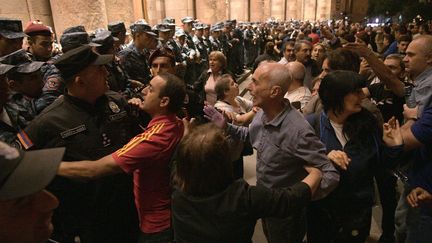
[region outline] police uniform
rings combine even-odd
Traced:
[[[41,95],[36,101],[36,110],[38,114],[44,109],[52,103],[52,102],[65,92],[65,83],[61,76],[60,72],[53,64],[54,59],[50,59],[41,66],[40,70],[44,84]],[[34,62],[38,60],[30,53],[28,53],[31,58]]]
[[[107,25],[109,31],[111,31],[113,37],[119,37],[117,36],[121,33],[124,33],[126,36],[126,28],[124,22],[120,21],[114,21],[116,22],[109,23],[108,26]],[[115,50],[116,52],[116,54],[120,51],[124,49],[126,46],[123,44],[125,43],[120,43],[120,44],[117,50]]]
[[[210,54],[212,50],[212,46],[210,41],[209,39],[210,35],[206,36],[204,31],[203,40],[204,44],[207,50],[207,53]],[[210,30],[210,26],[206,24],[202,25],[204,26],[204,30],[208,29],[209,32]]]
[[[238,75],[242,74],[244,65],[244,43],[243,34],[239,28],[235,27],[232,31],[232,38],[233,38],[231,42],[232,44],[232,48],[230,54],[228,58],[229,67],[232,73]],[[235,26],[236,21],[232,19],[231,23]]]
[[[184,69],[177,70],[180,71],[179,76],[185,81],[187,85],[191,85],[194,83],[195,71],[195,60],[190,58],[195,55],[195,50],[191,50],[184,42],[183,46],[177,39],[176,42],[177,46],[179,46],[181,52],[182,60],[182,67],[184,67]],[[176,31],[176,37],[186,36],[186,33],[181,29],[180,29]]]
[[[198,37],[196,34],[193,38],[194,43],[196,47],[196,48],[200,54],[200,61],[196,65],[197,70],[196,70],[198,77],[203,71],[208,69],[208,57],[209,53],[208,52],[208,48],[205,43],[203,37]],[[198,29],[203,29],[204,27],[203,25],[199,23],[200,24],[196,24],[195,27],[198,31]]]
[[[188,53],[188,57],[191,57],[195,60],[189,60],[192,58],[188,58],[186,72],[184,78],[187,84],[193,84],[198,78],[200,74],[197,66],[196,62],[200,57],[199,51],[197,49],[192,37],[189,33],[184,32],[185,38],[185,45]],[[181,20],[183,24],[188,23],[190,23],[194,21],[192,17],[185,17]]]
[[[211,51],[221,51],[222,53],[224,52],[222,46],[222,45],[219,39],[212,36],[209,36],[209,40],[211,44]],[[213,25],[210,30],[212,34],[214,32],[219,32],[223,29],[222,28],[220,23]]]
[[[19,128],[21,129],[28,125],[31,120],[38,114],[38,105],[44,101],[38,97],[28,97],[22,93],[16,92],[11,92],[8,103],[11,110],[10,113],[14,118],[13,119],[18,121]],[[24,75],[33,73],[39,71],[44,63],[42,62],[32,61],[30,57],[25,50],[21,49],[8,55],[4,56],[0,58],[0,63],[17,66],[16,68],[9,72],[9,76],[12,72],[16,72]]]
[[[0,104],[0,118],[0,141],[8,143],[12,143],[15,138],[15,136],[20,127],[19,126],[17,116],[12,113],[18,110],[16,107],[10,107],[10,105],[6,103],[7,104]],[[2,82],[2,86],[7,85],[5,77],[6,73],[15,67],[12,65],[0,64],[0,82]],[[3,90],[1,94],[6,96],[9,94]],[[3,100],[3,95],[0,99]]]
[[[130,43],[126,48],[119,52],[120,63],[121,63],[127,76],[132,80],[136,80],[144,84],[148,84],[151,79],[151,75],[150,68],[148,64],[148,60],[150,52],[146,49],[142,50],[138,50],[134,43]],[[130,26],[132,34],[139,32],[144,32],[156,37],[155,33],[151,31],[151,27],[143,21],[138,21]]]
[[[140,131],[137,121],[131,114],[130,107],[121,94],[109,91],[97,99],[94,105],[88,103],[76,97],[66,94],[60,97],[48,107],[23,131],[18,134],[18,139],[25,149],[40,148],[67,147],[63,161],[96,160],[113,152],[121,147]],[[60,242],[74,242],[75,236],[79,236],[82,242],[134,242],[138,228],[137,216],[133,202],[132,185],[130,175],[120,174],[84,183],[58,177],[47,187],[60,199],[60,205],[53,215],[54,230],[53,238]],[[75,74],[93,62],[88,60],[101,57],[91,51],[91,47],[83,46],[66,53],[54,63],[66,77],[74,76],[69,69],[75,69]],[[85,64],[75,64],[80,61]],[[74,58],[75,63],[70,60]]]
[[[131,86],[130,81],[127,77],[122,67],[121,67],[119,58],[115,57],[113,60],[105,65],[106,68],[109,73],[108,78],[108,82],[110,90],[124,94],[127,97],[131,97]],[[95,36],[92,40],[92,43],[100,44],[102,49],[107,50],[114,47],[115,41],[118,41],[118,38],[112,36],[111,32],[103,29],[99,29],[101,30],[95,31]],[[99,53],[102,54],[107,54],[105,53]],[[99,47],[96,49],[99,50]]]
[[[252,67],[256,58],[258,53],[257,52],[256,43],[254,43],[255,39],[255,34],[252,29],[247,28],[244,32],[244,40],[245,58],[245,62],[246,66],[251,67]],[[250,25],[251,24],[248,24],[248,28]]]

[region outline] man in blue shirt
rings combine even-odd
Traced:
[[[416,242],[426,242],[432,239],[432,209],[432,121],[432,107],[430,106],[424,109],[420,118],[417,121],[417,115],[410,109],[405,106],[404,114],[407,120],[405,124],[401,129],[406,150],[414,150],[414,155],[413,164],[409,176],[409,183],[411,190],[407,197],[409,206],[406,218],[407,230],[407,243]]]
[[[291,186],[305,177],[306,173],[302,166],[307,165],[315,167],[322,171],[323,175],[320,187],[314,199],[323,198],[335,188],[339,180],[339,173],[327,158],[324,146],[315,134],[312,128],[306,121],[302,114],[292,107],[288,101],[283,98],[291,81],[291,75],[289,71],[284,65],[277,63],[263,63],[255,71],[252,78],[252,82],[249,88],[253,97],[253,105],[261,108],[255,116],[249,127],[244,127],[227,124],[220,113],[211,107],[207,107],[203,110],[211,120],[220,127],[225,127],[229,134],[244,141],[250,141],[252,145],[257,151],[257,185],[269,188],[282,188]],[[301,242],[305,232],[305,214],[303,209],[295,214],[284,219],[268,218],[263,218],[263,228],[268,242]]]

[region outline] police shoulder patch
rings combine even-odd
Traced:
[[[120,109],[116,103],[112,101],[109,101],[109,106],[112,112],[115,113],[119,113],[120,111]]]

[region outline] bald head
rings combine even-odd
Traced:
[[[292,81],[292,79],[291,75],[289,71],[283,64],[275,63],[264,63],[258,67],[256,71],[262,72],[261,73],[260,79],[266,81],[267,83],[268,81],[271,86],[275,86],[276,85],[281,87],[282,94],[281,94],[283,98],[283,96],[287,91],[289,86]]]
[[[419,47],[420,45],[422,49],[424,54],[427,55],[431,55],[432,53],[432,35],[419,35],[410,43],[419,44]]]
[[[292,80],[295,82],[298,82],[302,84],[304,79],[306,70],[305,71],[305,66],[301,63],[297,61],[293,61],[295,62],[290,62],[285,65],[286,68],[288,69],[292,76]]]
[[[403,59],[405,66],[406,70],[412,79],[414,80],[422,73],[426,70],[432,67],[432,35],[422,35],[419,37],[414,39],[408,46],[406,51],[406,55]]]

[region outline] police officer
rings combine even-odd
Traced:
[[[33,61],[41,61],[45,62],[41,68],[41,73],[43,78],[44,86],[40,97],[37,102],[37,113],[41,112],[45,108],[64,92],[64,82],[59,71],[53,64],[52,60],[50,60],[53,48],[53,38],[51,30],[48,26],[34,22],[29,22],[24,31],[27,34],[28,52]]]
[[[19,129],[18,121],[15,116],[13,116],[14,112],[17,110],[16,107],[11,106],[7,103],[9,99],[9,85],[7,80],[6,75],[14,66],[5,64],[0,64],[0,141],[4,142],[9,143],[13,142],[15,136]]]
[[[232,48],[230,54],[228,58],[229,68],[230,66],[231,72],[237,75],[241,75],[243,73],[244,61],[244,40],[242,31],[237,27],[237,22],[235,19],[228,22],[232,25],[230,29],[232,34],[231,35],[232,39],[231,40]]]
[[[178,70],[179,77],[183,78],[186,83],[187,84],[192,85],[192,78],[195,74],[194,75],[195,61],[195,50],[192,50],[187,46],[186,41],[186,33],[181,29],[180,29],[176,31],[176,43],[180,48],[183,61],[182,64]]]
[[[250,23],[246,23],[246,28],[244,32],[244,42],[245,58],[245,62],[246,66],[250,68],[252,67],[255,60],[258,55],[256,41],[256,35],[254,32]]]
[[[194,43],[200,55],[200,59],[197,62],[196,66],[197,68],[196,70],[198,77],[203,71],[208,69],[208,57],[209,53],[208,52],[208,48],[204,41],[203,35],[204,29],[205,26],[201,23],[196,23],[195,26],[195,34],[193,38]]]
[[[20,20],[11,19],[7,19],[1,18],[0,21],[0,57],[9,54],[22,48],[23,42],[23,38],[27,35],[23,31],[22,24]]]
[[[193,84],[197,79],[199,75],[198,71],[199,71],[197,66],[196,63],[200,58],[200,54],[193,40],[193,37],[191,36],[194,20],[192,17],[185,17],[181,19],[181,20],[183,24],[183,30],[185,34],[185,43],[188,49],[189,49],[189,54],[188,52],[189,59],[193,59],[193,61],[192,62],[188,62],[188,65],[184,79],[189,84]]]
[[[174,52],[176,63],[178,65],[182,63],[183,63],[184,60],[181,51],[181,47],[176,43],[175,36],[176,28],[175,19],[171,17],[165,17],[167,18],[163,19],[162,23],[166,25],[170,30],[169,34],[169,38],[167,42],[167,46]]]
[[[212,26],[210,30],[211,34],[211,36],[209,36],[209,38],[211,45],[211,51],[219,51],[224,52],[220,40],[219,41],[221,32],[222,29],[220,24],[216,24]]]
[[[155,49],[158,43],[157,38],[157,34],[151,30],[151,28],[145,20],[139,20],[130,26],[133,39],[133,43],[129,44],[126,48],[119,52],[120,62],[124,68],[127,75],[130,79],[135,80],[139,82],[144,85],[149,83],[151,76],[148,64],[148,59],[151,49]]]
[[[170,36],[171,30],[166,24],[162,23],[156,25],[156,27],[161,45],[166,47],[168,42],[169,41],[171,37]]]
[[[11,108],[9,113],[18,126],[19,129],[23,129],[37,116],[37,100],[40,96],[42,92],[43,83],[40,71],[41,66],[45,63],[42,62],[32,61],[30,57],[23,48],[14,52],[0,58],[0,63],[16,66],[17,67],[7,73],[7,77],[10,89],[10,97],[7,106]]]
[[[130,116],[130,109],[125,99],[119,94],[108,90],[106,79],[108,74],[104,65],[112,61],[112,55],[99,55],[93,52],[91,46],[82,46],[64,53],[54,64],[61,71],[66,83],[68,92],[55,101],[49,108],[44,110],[26,129],[18,134],[19,143],[26,149],[58,147],[67,147],[63,160],[68,161],[87,159],[97,159],[113,152],[118,149],[140,130],[134,118]],[[134,242],[137,230],[137,218],[133,203],[133,198],[130,178],[123,175],[119,177],[109,177],[88,183],[76,182],[62,178],[56,178],[48,188],[60,199],[60,208],[54,212],[53,221],[55,230],[53,238],[60,242],[74,242],[78,236],[82,242]]]
[[[115,49],[116,53],[125,48],[126,32],[126,28],[124,22],[118,21],[114,21],[116,22],[109,23],[107,27],[109,31],[111,31],[112,36],[117,38],[117,41],[115,41]]]
[[[32,54],[32,59],[35,60],[44,62],[48,61],[51,56],[53,47],[53,39],[51,31],[49,27],[39,23],[29,22],[27,26],[23,32],[28,36],[27,39],[28,48],[27,51]]]
[[[123,94],[130,99],[132,96],[131,84],[124,71],[120,64],[119,59],[115,55],[115,44],[118,40],[118,38],[112,36],[112,32],[102,29],[98,29],[95,34],[95,38],[92,39],[92,43],[95,43],[101,45],[95,48],[96,52],[102,55],[108,54],[113,56],[113,60],[105,65],[106,68],[109,73],[108,78],[109,89]]]
[[[211,43],[209,39],[210,35],[210,30],[211,26],[207,24],[203,24],[203,40],[205,45],[207,49],[207,51],[209,54],[212,50],[211,49]]]

